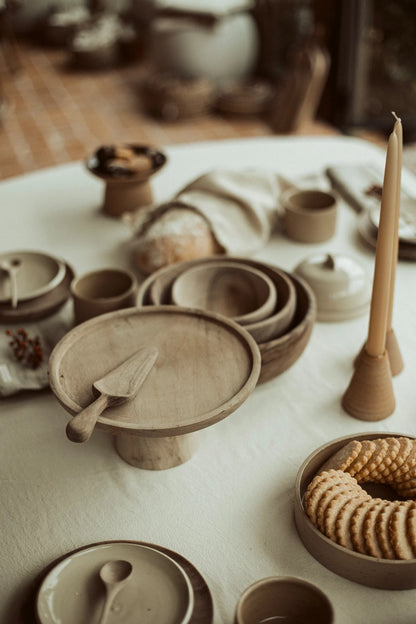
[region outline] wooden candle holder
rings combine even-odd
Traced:
[[[392,383],[389,357],[386,350],[382,356],[373,357],[369,355],[364,347],[356,360],[355,370],[349,385],[342,399],[342,405],[345,411],[355,418],[366,421],[377,421],[385,419],[393,413],[395,408],[395,400]]]
[[[401,353],[398,343],[397,338],[393,329],[389,329],[386,334],[386,350],[388,354],[392,377],[397,375],[404,369],[404,364]]]

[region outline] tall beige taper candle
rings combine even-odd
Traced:
[[[365,349],[368,354],[373,357],[381,356],[385,350],[385,343],[390,297],[390,287],[396,226],[396,204],[398,181],[398,166],[399,162],[397,133],[393,131],[390,135],[388,143],[384,176],[377,243],[370,314],[368,336]]]
[[[403,147],[403,132],[401,120],[393,113],[396,119],[394,130],[398,140],[398,168],[397,179],[396,202],[395,211],[396,209],[395,222],[395,237],[393,245],[393,258],[391,270],[388,317],[387,324],[387,331],[392,330],[392,321],[394,296],[396,269],[398,254],[398,245],[399,243],[398,228],[400,212],[401,192],[402,151]]]

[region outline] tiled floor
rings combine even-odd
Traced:
[[[66,50],[45,48],[21,42],[19,55],[21,68],[18,73],[10,76],[0,64],[0,85],[7,104],[0,128],[0,179],[6,178],[52,165],[83,159],[99,145],[125,141],[150,143],[161,146],[169,144],[252,136],[263,136],[273,134],[270,126],[259,118],[223,117],[212,114],[194,119],[171,123],[159,121],[145,114],[141,108],[139,96],[139,84],[146,71],[144,63],[136,63],[130,66],[91,73],[73,70],[69,66]],[[300,129],[300,134],[314,134],[333,132],[325,124],[315,123]]]

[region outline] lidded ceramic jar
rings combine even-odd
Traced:
[[[340,321],[352,319],[368,312],[371,299],[371,281],[365,270],[354,258],[342,254],[319,253],[305,259],[298,264],[294,272],[308,283],[316,295],[318,311],[317,310],[317,321]]]

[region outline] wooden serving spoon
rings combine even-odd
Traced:
[[[74,442],[85,442],[90,438],[98,418],[106,408],[116,406],[133,399],[144,382],[158,357],[158,349],[154,347],[143,347],[132,356],[103,377],[93,383],[92,390],[97,399],[72,418],[68,423],[66,429],[67,437]]]
[[[99,575],[106,588],[106,599],[100,619],[98,624],[104,624],[108,617],[115,597],[131,576],[133,570],[133,566],[129,561],[123,560],[111,560],[104,564],[99,571]]]

